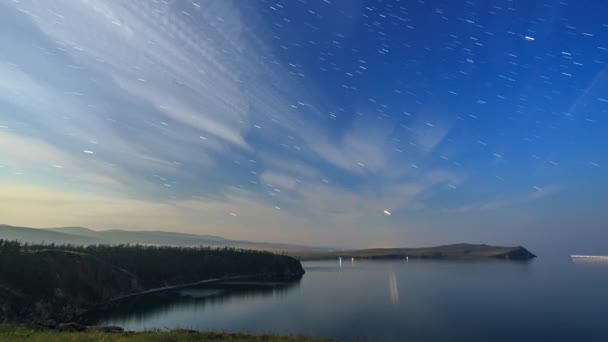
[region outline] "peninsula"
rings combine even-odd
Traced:
[[[482,244],[453,244],[433,247],[411,248],[382,248],[351,250],[327,251],[287,251],[287,254],[299,260],[304,261],[335,259],[340,257],[345,258],[368,259],[407,259],[415,258],[426,259],[488,259],[527,260],[537,257],[522,246],[508,247],[493,246]]]

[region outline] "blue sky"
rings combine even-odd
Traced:
[[[77,225],[95,228],[153,229],[221,235],[232,238],[352,247],[424,245],[457,242],[481,242],[507,244],[574,244],[579,248],[596,249],[607,238],[608,92],[608,21],[601,16],[608,8],[599,1],[192,1],[4,1],[0,2],[0,148],[0,216],[5,223],[39,227]]]

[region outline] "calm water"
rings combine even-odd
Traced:
[[[343,262],[341,268],[337,262],[305,262],[306,273],[300,282],[290,285],[261,286],[253,284],[225,284],[145,297],[125,303],[111,312],[104,313],[98,324],[118,325],[130,330],[177,327],[207,330],[223,330],[259,333],[293,334],[335,338],[402,341],[442,341],[446,340],[487,341],[542,341],[608,341],[608,263],[573,263],[568,257],[539,258],[527,263],[494,261],[472,262],[450,261],[367,261]]]

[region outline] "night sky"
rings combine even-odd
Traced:
[[[608,5],[603,1],[361,1],[350,0],[184,1],[1,0],[0,11],[0,223],[38,227],[79,226],[102,229],[160,230],[219,235],[230,238],[348,247],[414,246],[464,242],[571,248],[573,252],[606,251],[608,238]]]

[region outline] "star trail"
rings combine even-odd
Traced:
[[[608,143],[608,23],[602,1],[339,1],[335,0],[253,1],[7,1],[0,3],[0,214],[5,223],[42,227],[76,225],[97,228],[156,229],[219,235],[234,238],[344,246],[392,246],[455,242],[538,243],[550,235],[558,242],[592,243],[606,236]]]

